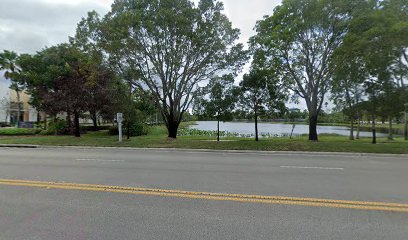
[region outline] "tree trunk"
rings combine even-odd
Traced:
[[[354,117],[351,117],[351,123],[350,134],[349,138],[350,140],[354,140]]]
[[[317,121],[318,117],[317,114],[311,114],[309,117],[309,140],[312,141],[318,141],[317,128]]]
[[[259,141],[258,132],[258,117],[256,109],[255,110],[255,141]]]
[[[360,135],[361,121],[361,117],[360,112],[357,113],[358,123],[356,137],[356,139],[360,139]]]
[[[218,117],[217,119],[217,142],[221,141],[220,140],[220,121]]]
[[[129,89],[128,98],[128,103],[126,124],[126,132],[127,140],[131,139],[130,138],[130,127],[131,121],[130,123],[131,118],[131,114],[132,102],[132,84],[129,80],[128,85]]]
[[[178,130],[179,126],[182,121],[184,112],[179,112],[175,114],[173,113],[175,112],[171,112],[168,114],[161,112],[162,116],[163,119],[166,125],[168,132],[168,138],[172,138],[176,139],[177,137]]]
[[[127,123],[126,126],[127,124],[126,129],[127,140],[131,139],[130,138],[130,134],[131,136],[130,131],[130,122],[128,119],[126,123]]]
[[[178,128],[180,123],[176,120],[168,120],[167,126],[168,132],[168,136],[169,138],[173,138],[175,139],[177,138],[177,134]]]
[[[74,111],[74,123],[75,127],[74,131],[75,137],[80,137],[80,130],[79,117],[79,113],[76,111]]]
[[[72,127],[71,111],[70,113],[70,111],[67,111],[67,118],[66,118],[69,129],[73,128]]]
[[[392,117],[389,117],[389,129],[388,136],[388,140],[393,140],[393,136],[392,121]]]
[[[351,119],[350,117],[351,122],[350,133],[349,139],[352,140],[354,140],[354,112],[350,95],[350,92],[348,87],[346,83],[345,90],[346,88],[346,98],[349,105],[350,110],[352,110],[351,113]],[[344,113],[343,115],[343,120],[344,118]]]
[[[47,115],[44,111],[44,130],[47,130]]]
[[[18,90],[16,90],[17,102],[18,111],[17,116],[17,128],[20,128],[20,122],[21,112],[20,97],[20,91]]]
[[[53,118],[54,127],[55,126],[56,126],[57,120],[57,116],[55,113],[52,118]],[[57,136],[58,135],[58,131],[56,127],[55,129],[54,130],[54,135]]]
[[[376,144],[376,128],[375,117],[373,114],[372,119],[372,143],[375,144]]]
[[[98,121],[96,111],[92,111],[91,113],[91,117],[93,122],[93,128],[96,132],[98,129],[98,124],[97,119]]]
[[[67,113],[67,117],[66,119],[67,121],[69,134],[72,134],[73,132],[73,130],[74,126],[73,128],[72,117],[72,112],[68,110]]]

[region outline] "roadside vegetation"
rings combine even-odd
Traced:
[[[197,132],[194,134],[184,136],[180,135],[175,141],[167,137],[167,128],[163,125],[161,126],[153,126],[149,128],[149,133],[143,136],[133,137],[118,144],[118,137],[109,135],[107,130],[102,130],[83,134],[81,138],[76,138],[72,136],[46,136],[42,135],[28,136],[4,136],[0,137],[0,144],[24,144],[37,145],[60,146],[108,147],[124,147],[147,148],[170,148],[193,149],[235,150],[283,151],[303,151],[326,152],[340,152],[373,153],[408,154],[408,143],[401,138],[397,138],[392,141],[385,138],[379,138],[376,145],[371,144],[371,138],[363,138],[353,141],[349,141],[347,137],[335,135],[320,135],[320,141],[316,142],[312,141],[307,141],[308,135],[300,135],[291,139],[287,136],[264,138],[260,138],[258,142],[253,141],[253,137],[248,138],[229,136],[221,138],[221,141],[217,142],[217,132]],[[189,130],[183,130],[187,123],[182,124],[181,134]]]
[[[115,121],[115,113],[123,113],[123,126],[127,141],[123,145],[135,146],[250,149],[269,150],[381,151],[388,147],[390,151],[403,152],[401,139],[395,137],[393,129],[404,130],[405,140],[408,140],[407,114],[408,110],[408,7],[405,0],[377,0],[367,1],[345,0],[285,0],[255,25],[255,35],[250,38],[247,49],[239,42],[240,32],[228,19],[222,2],[218,0],[201,0],[196,4],[190,0],[115,0],[110,11],[103,17],[93,10],[78,23],[76,34],[66,43],[44,48],[33,54],[20,54],[5,50],[0,55],[0,68],[17,94],[17,119],[20,118],[20,93],[24,91],[30,95],[30,104],[46,117],[44,124],[36,123],[43,130],[4,130],[4,135],[59,135],[28,138],[2,138],[3,142],[28,141],[61,144],[115,145],[114,140],[118,131]],[[180,124],[192,118],[221,121],[243,119],[252,119],[255,124],[254,135],[244,136],[220,131],[210,132],[183,129]],[[303,121],[309,125],[308,137],[298,136],[293,139],[271,134],[263,136],[258,134],[258,121],[276,119],[296,122]],[[379,143],[379,147],[366,147],[367,139],[350,142],[339,136],[317,135],[317,126],[321,123],[332,124],[347,124],[350,128],[349,141],[359,139],[359,133],[363,128],[372,132],[371,144]],[[376,138],[380,126],[389,128],[387,140]],[[298,103],[302,101],[307,109],[303,111],[288,108],[288,103]],[[91,119],[92,130],[80,126],[80,119]],[[334,111],[326,114],[323,110],[330,100],[334,105]],[[243,67],[251,59],[250,70],[240,78]],[[217,145],[210,141],[215,137],[221,143]],[[162,124],[164,127],[147,127],[153,124]],[[66,135],[73,135],[79,139],[75,140]],[[251,139],[260,143],[247,143]],[[174,140],[168,142],[164,135]],[[111,126],[106,130],[103,125]]]

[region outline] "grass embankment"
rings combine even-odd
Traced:
[[[276,138],[262,139],[258,142],[247,138],[226,138],[227,141],[216,142],[214,137],[192,136],[181,136],[174,140],[169,140],[166,134],[166,130],[164,126],[156,126],[151,128],[149,135],[138,137],[133,137],[128,141],[125,137],[121,144],[118,143],[117,136],[108,136],[107,131],[91,132],[84,135],[80,138],[76,138],[71,136],[4,136],[0,138],[0,144],[29,144],[42,145],[65,146],[87,146],[110,147],[125,147],[148,148],[176,148],[199,149],[238,150],[253,150],[276,151],[304,151],[327,152],[349,152],[382,153],[408,154],[408,142],[400,138],[390,141],[384,138],[379,138],[377,145],[371,144],[371,138],[364,138],[359,140],[351,141],[345,136],[321,135],[319,142],[311,142],[307,140],[307,136],[298,137],[294,139],[284,138]]]

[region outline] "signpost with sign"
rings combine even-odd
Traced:
[[[119,135],[119,143],[123,142],[122,141],[122,128],[123,114],[121,113],[117,113],[117,120]]]

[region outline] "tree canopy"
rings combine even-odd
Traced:
[[[333,71],[332,56],[335,50],[341,43],[347,28],[347,10],[346,6],[352,2],[345,1],[319,0],[284,0],[280,6],[276,7],[272,16],[268,16],[257,23],[256,28],[257,34],[251,40],[251,44],[253,49],[264,54],[266,60],[278,65],[278,73],[282,79],[284,79],[283,83],[297,95],[305,100],[309,113],[309,140],[317,140],[317,118],[324,102],[331,83]]]
[[[95,13],[90,13],[88,19],[84,19],[83,29],[91,29],[93,34],[88,35],[103,48],[113,65],[122,71],[133,73],[128,77],[136,88],[152,94],[168,129],[169,137],[176,138],[177,130],[183,115],[189,108],[199,89],[199,84],[225,74],[235,74],[239,71],[246,60],[247,56],[242,44],[237,43],[239,35],[239,30],[232,27],[231,23],[223,13],[223,5],[220,1],[212,0],[201,0],[196,7],[192,1],[186,0],[116,0],[112,6],[112,10],[101,19]]]
[[[86,112],[108,111],[111,101],[116,95],[116,89],[114,85],[113,86],[115,75],[105,67],[102,63],[92,56],[87,55],[71,44],[63,44],[53,47],[47,48],[34,55],[21,55],[19,62],[22,70],[20,75],[21,79],[31,97],[31,104],[39,110],[47,112],[48,114],[55,115],[63,112],[67,113],[69,122],[71,114],[74,114],[75,132],[75,136],[80,136],[79,121],[80,115]]]

